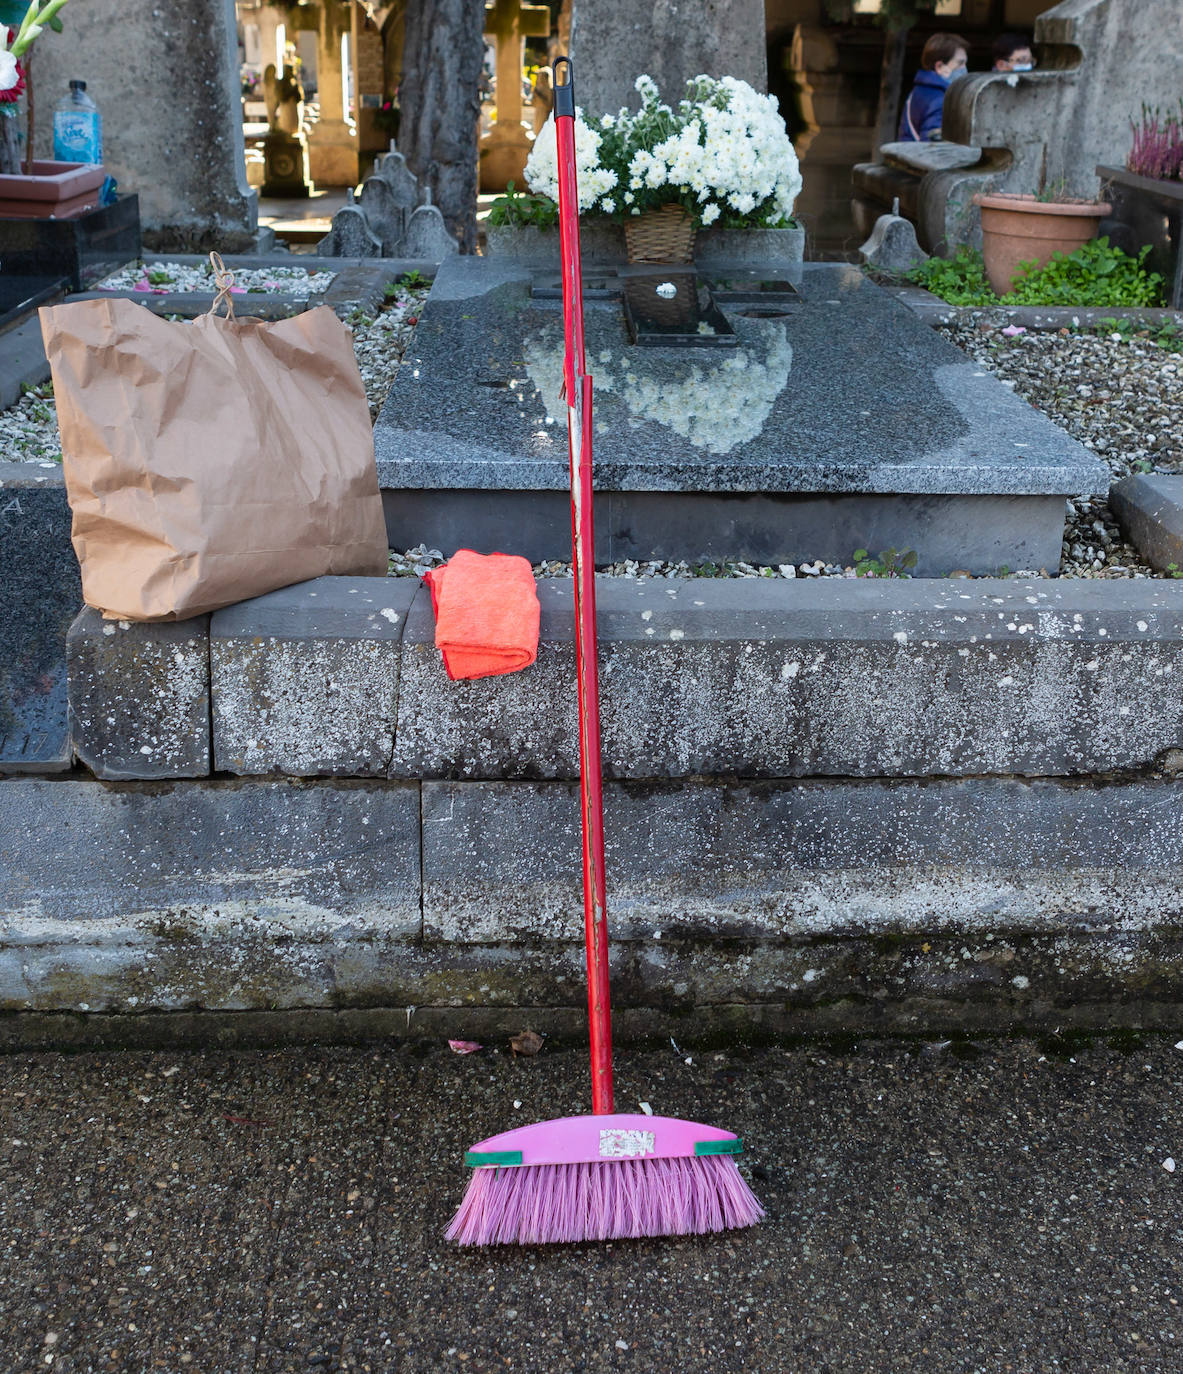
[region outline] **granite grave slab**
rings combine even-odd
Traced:
[[[38,483],[28,464],[0,464],[0,774],[65,771],[71,764],[68,721],[66,634],[81,604],[80,572],[69,540],[70,516],[61,481]]]
[[[1063,496],[1105,492],[1109,474],[1099,460],[852,268],[807,263],[789,289],[760,290],[785,274],[748,266],[740,283],[725,268],[698,269],[734,334],[735,348],[638,346],[630,341],[624,298],[636,276],[597,267],[585,307],[588,367],[595,381],[596,488],[613,499],[614,556],[702,558],[716,538],[722,498],[746,495],[770,502],[752,526],[750,546],[730,547],[729,556],[792,559],[809,526],[785,508],[799,501],[834,500],[842,524],[846,498],[863,497],[864,509],[843,536],[842,557],[873,543],[886,510],[908,508],[930,525],[932,502],[941,505],[939,557],[907,537],[910,514],[891,533],[921,553],[920,574],[1058,566]],[[466,543],[509,546],[533,519],[563,527],[548,509],[565,499],[568,461],[562,375],[562,318],[551,271],[539,273],[514,260],[460,258],[444,262],[374,432],[379,475],[393,514],[403,505],[428,521],[409,542]],[[512,494],[495,529],[474,509],[473,494]],[[676,531],[665,530],[656,553],[657,524],[668,502],[680,506]],[[640,497],[655,493],[663,498],[648,514]],[[562,556],[563,535],[544,556]]]

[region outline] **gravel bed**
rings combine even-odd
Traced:
[[[375,417],[391,386],[394,374],[404,353],[428,289],[424,286],[398,287],[396,293],[376,317],[357,313],[347,323],[354,336],[355,350],[370,406],[371,419]],[[61,464],[61,455],[52,383],[47,382],[23,395],[13,406],[0,412],[0,457],[7,461]]]
[[[210,292],[216,289],[212,267],[209,263],[194,265],[167,261],[148,264],[140,262],[111,274],[96,285],[94,290],[137,291],[158,294]],[[257,269],[231,268],[235,284],[230,288],[233,294],[270,293],[306,300],[312,293],[324,292],[338,274],[328,269],[315,266],[298,268],[278,267]]]
[[[1137,335],[1028,331],[981,322],[940,327],[940,333],[1106,462],[1115,481],[1142,471],[1183,472],[1183,355]],[[1164,577],[1144,562],[1134,548],[1123,539],[1106,497],[1072,499],[1068,502],[1061,575],[1079,577]]]
[[[397,286],[394,294],[376,317],[357,312],[347,322],[354,335],[354,346],[370,407],[371,419],[376,418],[393,382],[394,374],[402,359],[429,290],[428,284],[414,287]]]

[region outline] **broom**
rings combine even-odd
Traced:
[[[674,1118],[613,1113],[613,1105],[594,569],[592,458],[592,379],[585,373],[574,129],[575,117],[571,62],[565,57],[555,61],[554,109],[558,152],[560,229],[565,331],[564,390],[568,407],[583,850],[582,855],[592,1078],[592,1116],[569,1117],[520,1127],[477,1143],[464,1157],[474,1171],[464,1198],[445,1235],[461,1244],[540,1243],[712,1232],[755,1224],[765,1213],[735,1165],[743,1143],[731,1132]]]

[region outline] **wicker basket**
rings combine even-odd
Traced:
[[[624,225],[628,262],[684,263],[691,262],[696,231],[693,219],[685,208],[677,204],[667,204],[656,210],[646,211],[639,216],[627,218]]]

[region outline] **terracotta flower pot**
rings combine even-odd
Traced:
[[[1033,260],[1040,266],[1045,265],[1055,252],[1070,253],[1094,237],[1101,219],[1110,214],[1112,206],[1101,202],[1076,204],[1039,201],[1034,195],[974,194],[973,203],[980,207],[985,269],[992,289],[1001,297],[1013,290],[1012,282],[1020,263]]]
[[[46,161],[34,161],[32,175],[0,175],[0,218],[68,218],[98,206],[100,191],[106,175],[104,167],[100,165]]]

